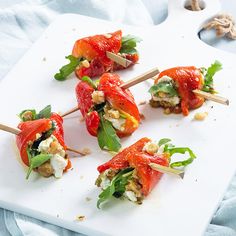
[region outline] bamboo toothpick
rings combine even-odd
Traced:
[[[62,114],[61,117],[64,117],[70,114],[75,112],[75,111],[79,110],[79,107],[76,107]]]
[[[121,85],[120,87],[124,89],[130,88],[130,87],[135,85],[146,80],[151,78],[157,75],[159,72],[158,68],[154,68],[150,70],[151,71],[145,72],[145,73],[130,80]]]
[[[159,72],[158,68],[154,68],[149,71],[128,81],[124,83],[120,86],[121,88],[126,89],[130,88],[130,87],[135,85],[146,80],[151,78],[157,75]],[[74,107],[74,108],[62,114],[61,116],[64,117],[80,109],[79,107]]]
[[[216,95],[212,94],[199,90],[193,90],[193,94],[194,93],[208,100],[209,100],[225,105],[229,105],[229,100],[226,98]]]
[[[22,132],[20,131],[22,130],[15,128],[2,124],[0,124],[0,130],[7,131],[5,132],[11,133],[17,135],[18,135]],[[73,152],[74,152],[83,156],[87,155],[83,152],[69,147],[67,147],[67,150]]]
[[[16,135],[20,134],[21,130],[16,128],[11,127],[3,124],[0,124],[0,130],[2,130]]]
[[[172,174],[173,175],[178,176],[183,179],[184,177],[185,172],[181,170],[177,170],[169,167],[164,166],[154,163],[150,163],[149,166],[154,170],[158,171],[162,173]]]
[[[133,63],[133,62],[114,53],[107,51],[106,54],[107,57],[118,64],[126,68]]]

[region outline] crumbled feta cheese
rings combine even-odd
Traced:
[[[94,91],[92,94],[92,101],[96,104],[101,104],[101,103],[105,102],[105,98],[104,93],[103,91]]]
[[[61,178],[64,170],[68,163],[68,160],[64,158],[58,154],[56,154],[52,156],[50,160],[50,163],[54,170],[54,176],[57,178]]]
[[[203,121],[208,115],[208,112],[204,112],[200,113],[196,113],[194,116],[194,119],[199,121]]]
[[[132,191],[125,191],[124,196],[127,197],[130,201],[135,202],[137,201],[137,198],[134,192]]]
[[[165,145],[161,145],[158,149],[157,154],[162,154],[164,151]]]
[[[118,119],[120,118],[120,114],[118,110],[111,109],[107,111],[107,113],[111,118]]]
[[[149,142],[145,144],[143,148],[143,151],[145,151],[149,154],[153,155],[157,152],[159,147],[158,146],[156,143],[152,142]]]
[[[158,97],[153,95],[152,97],[154,101],[167,102],[174,106],[180,103],[180,98],[178,96],[168,97]]]
[[[167,76],[163,76],[158,80],[157,84],[163,82],[173,82],[173,79],[171,77]]]
[[[82,66],[84,66],[85,68],[89,68],[90,64],[88,60],[84,60],[81,62]]]
[[[115,119],[110,117],[106,115],[104,115],[104,118],[112,123],[113,127],[118,130],[123,131],[124,131],[125,128],[124,125],[126,121],[127,120],[123,118]]]
[[[40,152],[47,153],[50,148],[50,144],[55,140],[55,138],[52,134],[50,137],[45,140],[41,141],[38,147],[38,151]]]
[[[109,171],[109,169],[105,171],[104,172],[101,176],[101,184],[100,185],[102,189],[106,189],[109,185],[110,186],[111,181],[108,179],[107,174]]]

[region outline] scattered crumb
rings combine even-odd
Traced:
[[[85,120],[84,116],[83,118],[82,116],[79,120],[80,122],[84,122]]]
[[[170,108],[166,108],[165,110],[164,108],[164,114],[169,115],[171,112]]]
[[[147,104],[147,101],[142,101],[137,105],[141,105],[139,106]]]
[[[90,197],[86,197],[86,201],[88,202],[92,200]]]
[[[146,119],[144,115],[145,114],[140,113],[140,118],[141,120],[145,120]]]
[[[76,28],[72,28],[72,31],[76,31]]]
[[[195,183],[196,182],[199,180],[195,179]]]
[[[196,113],[194,116],[194,119],[198,121],[202,121],[206,119],[205,118],[208,116],[208,112],[204,112],[200,113]]]
[[[85,156],[91,154],[91,150],[88,148],[83,148],[81,151],[81,153]]]
[[[43,57],[42,61],[46,61],[46,57]]]
[[[85,177],[81,175],[80,178],[81,179],[83,179]]]
[[[216,118],[213,120],[216,121]]]
[[[72,171],[74,169],[73,166],[70,170]]]
[[[214,106],[212,104],[211,108],[212,110]]]
[[[59,218],[59,214],[57,214],[56,217]]]
[[[76,217],[76,221],[84,221],[85,220],[85,216],[81,215],[77,216]]]

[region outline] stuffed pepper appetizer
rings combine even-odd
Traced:
[[[71,167],[71,163],[66,152],[67,147],[64,142],[64,133],[62,125],[63,121],[60,115],[51,112],[51,106],[49,105],[42,110],[37,114],[35,110],[25,110],[20,113],[19,116],[22,122],[17,126],[21,131],[16,137],[16,143],[19,150],[21,158],[24,164],[29,167],[26,178],[28,179],[30,174],[33,170],[37,172],[44,177],[48,177],[53,175],[57,178],[61,178],[63,173]]]
[[[76,94],[79,108],[85,120],[86,126],[89,133],[94,136],[97,136],[100,148],[112,151],[117,151],[121,148],[119,137],[122,137],[130,135],[138,128],[140,120],[139,110],[130,91],[122,88],[120,86],[123,82],[117,74],[105,73],[100,78],[98,82],[94,82],[88,77],[83,77],[76,87]]]
[[[217,71],[221,70],[222,66],[220,62],[216,61],[208,69],[204,68],[199,69],[193,66],[183,67],[176,67],[165,70],[160,73],[155,81],[154,85],[150,88],[149,92],[151,93],[152,97],[149,104],[153,107],[161,107],[165,108],[166,113],[181,113],[185,116],[189,115],[189,110],[198,108],[204,103],[205,99],[192,91],[197,90],[201,90],[210,93],[215,93],[213,85],[213,77]]]
[[[141,139],[132,145],[120,152],[109,161],[97,168],[100,174],[95,183],[97,186],[102,188],[102,192],[97,203],[98,208],[101,203],[107,200],[113,196],[117,198],[124,197],[133,202],[141,204],[143,200],[152,190],[159,181],[162,175],[159,171],[153,170],[149,164],[153,163],[168,167],[183,167],[193,162],[196,157],[192,150],[187,147],[176,147],[170,143],[171,139],[161,139],[158,143],[154,142],[150,139],[145,137]],[[187,151],[190,157],[185,160],[171,163],[171,158],[173,154],[178,153],[184,154]]]
[[[134,64],[138,61],[139,57],[137,52],[136,47],[137,42],[140,42],[140,39],[134,36],[129,35],[122,37],[122,31],[118,30],[117,32],[87,37],[77,40],[74,45],[72,52],[72,55],[65,57],[70,60],[70,63],[62,67],[58,73],[54,77],[58,80],[65,80],[67,76],[74,72],[75,72],[76,76],[81,79],[83,76],[87,76],[91,77],[100,76],[106,72],[111,72],[122,69],[126,68],[116,63],[107,57],[107,52],[111,52],[124,58],[132,62],[130,65]]]

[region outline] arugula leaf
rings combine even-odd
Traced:
[[[171,141],[171,139],[166,138],[162,138],[164,139],[159,140],[158,145],[159,146],[163,145]]]
[[[48,105],[43,109],[37,114],[36,113],[36,118],[34,119],[49,118],[50,118],[51,114],[51,105]]]
[[[178,96],[178,94],[175,88],[174,87],[173,83],[170,81],[165,81],[161,82],[157,84],[155,84],[149,89],[149,93],[153,94],[154,95],[158,95],[159,92],[167,93],[170,97]]]
[[[52,157],[52,154],[40,154],[34,157],[31,156],[30,152],[27,152],[30,165],[26,176],[26,179],[28,179],[33,169],[38,167],[45,163],[47,161]]]
[[[25,122],[26,121],[35,120],[36,118],[36,110],[34,109],[27,109],[25,110],[24,110],[18,115],[21,120],[21,121]],[[28,112],[28,116],[27,114]]]
[[[190,148],[186,147],[168,147],[166,151],[171,155],[169,156],[171,156],[176,153],[185,154],[187,152],[188,152],[190,157],[188,159],[181,161],[174,162],[170,164],[170,167],[177,167],[186,166],[192,163],[193,161],[196,157],[196,156]]]
[[[65,80],[71,73],[75,71],[76,68],[80,63],[82,59],[83,58],[77,58],[72,55],[71,55],[64,57],[70,61],[68,64],[67,64],[61,67],[61,69],[60,69],[58,74],[57,72],[54,76],[55,79],[61,81]]]
[[[35,120],[43,118],[50,118],[51,114],[51,105],[48,105],[37,114],[35,109],[27,109],[22,111],[19,115],[20,119],[24,122],[26,121]],[[27,114],[28,113],[30,114]]]
[[[213,87],[213,78],[216,72],[220,71],[222,68],[222,64],[220,62],[216,60],[208,69],[204,68],[201,68],[201,71],[204,76],[204,85],[202,90],[206,92],[214,93],[215,91]]]
[[[95,89],[97,89],[97,85],[95,83],[91,78],[87,76],[84,76],[80,79],[85,82]]]
[[[113,178],[109,186],[104,190],[100,193],[99,198],[97,202],[97,208],[100,208],[100,204],[113,196],[117,197],[121,197],[124,194],[125,190],[125,186],[127,185],[128,181],[132,176],[134,168],[130,168],[132,167],[121,170],[114,178]]]
[[[98,131],[98,143],[101,149],[106,149],[110,151],[113,151],[118,152],[121,147],[120,140],[116,133],[116,132],[111,123],[112,122],[107,121],[103,116],[103,112],[101,112],[99,113],[100,119],[100,125]]]
[[[122,41],[121,48],[119,52],[122,53],[132,54],[136,54],[137,52],[136,48],[135,48],[140,41],[142,41],[142,39],[138,37],[132,35],[129,35],[122,37]]]

